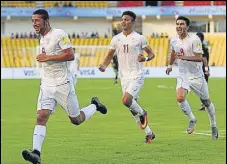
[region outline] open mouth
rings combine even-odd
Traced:
[[[177,29],[177,32],[182,32],[182,29]]]
[[[39,31],[39,26],[34,26],[35,31]]]

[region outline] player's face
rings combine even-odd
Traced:
[[[40,33],[45,31],[45,22],[42,18],[41,15],[36,14],[32,16],[32,21],[33,27],[36,33],[39,34],[40,34]]]
[[[122,18],[121,25],[123,30],[128,30],[132,28],[134,22],[132,21],[132,17],[128,15],[124,15]]]
[[[176,28],[177,34],[181,36],[182,35],[188,34],[187,33],[188,27],[186,23],[186,21],[182,20],[177,20],[176,24]]]

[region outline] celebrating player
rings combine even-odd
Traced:
[[[55,111],[57,103],[61,105],[65,110],[71,122],[75,125],[79,125],[83,122],[88,120],[97,110],[103,114],[107,113],[106,107],[99,101],[97,97],[93,97],[91,100],[91,104],[83,109],[79,110],[79,105],[75,91],[73,83],[72,73],[68,69],[69,60],[70,61],[74,60],[74,56],[71,44],[67,34],[64,30],[60,29],[50,28],[49,15],[47,11],[43,9],[38,9],[33,13],[32,18],[32,23],[35,30],[37,34],[41,34],[40,45],[40,49],[42,53],[36,57],[37,61],[42,63],[41,82],[37,108],[37,117],[36,124],[34,129],[33,138],[33,151],[25,150],[22,153],[23,158],[28,161],[34,164],[40,164],[41,162],[40,154],[42,145],[46,134],[46,124],[48,120],[50,115]]]
[[[153,60],[154,56],[153,51],[147,43],[145,37],[139,34],[133,30],[133,26],[135,22],[136,16],[132,11],[125,11],[122,15],[122,19],[121,23],[123,31],[112,38],[110,45],[110,49],[102,64],[99,66],[100,71],[104,72],[107,67],[110,63],[112,59],[115,52],[116,52],[118,58],[119,68],[119,74],[123,93],[122,102],[131,112],[136,120],[139,124],[142,130],[145,130],[146,138],[146,143],[150,143],[155,137],[154,133],[153,133],[148,125],[147,112],[137,103],[136,99],[138,98],[138,94],[144,82],[144,78],[142,70],[142,62]],[[149,56],[143,56],[143,49]]]
[[[172,38],[170,42],[171,48],[172,49],[171,56],[168,67],[165,72],[168,74],[172,71],[172,65],[176,58],[179,69],[179,72],[177,78],[177,82],[176,91],[178,104],[181,110],[188,116],[189,120],[188,128],[187,129],[187,133],[190,134],[194,131],[194,127],[197,121],[191,110],[190,106],[187,100],[186,101],[186,96],[190,90],[194,91],[196,95],[200,97],[201,102],[205,105],[209,117],[213,140],[218,138],[218,131],[216,125],[215,108],[209,97],[208,86],[203,74],[202,65],[202,45],[198,35],[188,34],[188,31],[190,22],[188,18],[181,16],[176,19],[176,30],[178,35]]]

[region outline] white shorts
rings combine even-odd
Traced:
[[[176,89],[181,88],[187,89],[189,93],[192,89],[193,92],[203,100],[205,100],[209,99],[209,92],[208,85],[204,77],[200,77],[193,79],[189,79],[185,76],[178,76],[177,79],[177,84]]]
[[[69,82],[62,85],[52,87],[50,86],[41,85],[40,87],[40,91],[38,99],[37,109],[38,111],[43,109],[47,109],[52,111],[50,112],[53,113],[55,112],[57,103],[65,110],[68,116],[73,117],[77,117],[80,113],[79,109],[79,105],[76,93],[75,92],[74,84],[71,82]]]
[[[138,98],[138,94],[141,88],[144,83],[144,77],[135,77],[137,78],[127,79],[121,79],[121,83],[123,95],[126,91],[127,92],[132,95],[134,99],[137,99]]]
[[[77,82],[77,74],[73,74],[73,80],[75,86]]]

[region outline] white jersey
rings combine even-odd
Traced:
[[[43,84],[49,86],[55,86],[63,84],[70,80],[72,80],[72,73],[68,70],[70,62],[66,61],[48,61],[46,62],[42,62],[41,79],[41,84]],[[40,52],[45,53],[47,54],[45,55],[57,55],[61,53],[65,49],[71,48],[72,46],[68,37],[68,35],[64,30],[60,29],[51,29],[45,36],[41,36],[40,43]]]
[[[69,63],[71,63],[70,66],[70,71],[74,74],[72,75],[77,75],[78,73],[78,66],[80,58],[80,54],[76,53],[74,55],[74,60]]]
[[[147,45],[147,41],[145,37],[134,31],[132,33],[126,36],[122,32],[112,38],[110,45],[110,49],[115,50],[118,58],[119,68],[119,74],[121,78],[132,78],[140,76],[143,76],[143,74],[142,70],[143,66],[141,62],[138,61],[138,58],[139,54],[143,54],[143,47],[144,49]]]
[[[201,53],[201,56],[203,52],[202,48],[202,44],[198,36],[194,34],[189,34],[182,40],[180,39],[178,35],[172,38],[170,42],[171,49],[175,51],[175,53],[181,53],[182,55],[189,56],[195,56],[194,52],[195,53]],[[202,63],[203,62],[185,61],[187,60],[176,59],[179,70],[179,76],[185,76],[185,75],[189,78],[187,79],[192,79],[194,78],[203,76]]]

